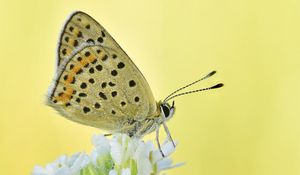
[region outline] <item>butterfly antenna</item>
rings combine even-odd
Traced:
[[[165,100],[165,102],[170,100],[176,97],[189,94],[198,92],[203,91],[214,89],[219,88],[225,85],[222,83],[218,83],[220,84],[217,84],[213,86],[206,88],[199,89],[190,91],[177,94],[173,96],[172,96]]]
[[[169,95],[164,99],[164,103],[165,102],[169,100],[168,98],[169,98],[176,93],[182,90],[195,84],[201,81],[210,77],[216,73],[216,71],[213,71],[211,72],[205,76],[200,79],[197,80],[187,85],[176,90]]]

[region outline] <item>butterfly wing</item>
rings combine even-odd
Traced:
[[[72,13],[66,22],[63,28],[63,30],[60,36],[58,50],[58,65],[60,65],[63,60],[67,59],[75,53],[81,45],[87,43],[100,45],[106,47],[113,49],[119,53],[127,56],[126,54],[117,43],[111,36],[99,23],[86,13],[79,11]]]
[[[80,11],[76,11],[68,18],[63,28],[63,30],[60,36],[58,50],[58,56],[57,60],[58,66],[66,59],[67,59],[74,55],[82,45],[92,44],[100,45],[109,48],[116,51],[120,55],[129,62],[131,62],[132,66],[136,67],[137,73],[141,74],[147,89],[148,87],[149,96],[153,96],[149,86],[146,80],[142,74],[136,66],[125,52],[118,44],[108,32],[94,19],[86,13]]]
[[[142,120],[148,117],[156,116],[157,106],[150,89],[144,78],[132,61],[125,55],[117,50],[99,45],[85,45],[83,44],[74,55],[67,59],[63,60],[60,65],[53,86],[49,89],[48,104],[56,109],[64,116],[74,121],[84,124],[112,131],[126,132],[125,125],[133,119],[136,120]]]

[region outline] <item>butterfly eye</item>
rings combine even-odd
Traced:
[[[166,105],[162,105],[162,107],[165,117],[168,118],[170,113],[170,108]]]

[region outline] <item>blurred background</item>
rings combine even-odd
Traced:
[[[80,151],[90,152],[92,147],[90,140],[92,135],[103,131],[72,122],[60,116],[52,109],[44,104],[47,90],[54,76],[57,42],[63,23],[72,11],[79,10],[88,13],[102,24],[129,55],[143,73],[150,85],[157,100],[162,99],[172,91],[214,70],[219,71],[216,75],[193,88],[205,87],[221,82],[225,84],[223,88],[182,97],[176,99],[177,112],[175,116],[168,124],[174,138],[180,142],[173,158],[175,162],[187,162],[185,166],[167,172],[171,175],[179,174],[198,175],[300,175],[300,90],[300,0],[231,0],[227,1],[217,0],[153,0],[149,1],[131,0],[77,0],[73,1],[59,0],[44,1],[32,0],[0,0],[0,16],[1,22],[0,33],[0,59],[1,63],[0,76],[0,167],[2,174],[30,174],[35,164],[44,166],[62,154],[70,154]],[[144,139],[153,139],[155,134],[151,134]]]

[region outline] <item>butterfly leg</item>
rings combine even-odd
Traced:
[[[162,157],[166,157],[165,156],[161,148],[160,142],[159,139],[159,126],[156,130],[156,140],[159,150],[161,153]]]
[[[169,130],[165,122],[162,122],[162,123],[164,127],[165,132],[166,132],[168,137],[171,141],[175,149],[176,146],[172,138]]]

